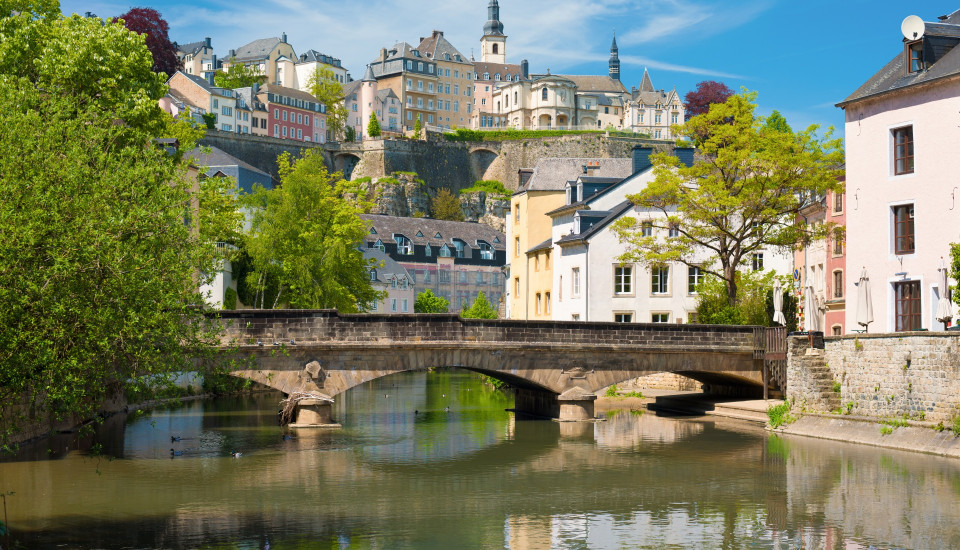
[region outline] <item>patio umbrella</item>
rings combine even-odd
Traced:
[[[773,296],[774,311],[773,322],[781,326],[786,326],[786,320],[782,311],[783,305],[783,293],[781,284],[778,278],[774,281]]]
[[[806,288],[804,312],[805,329],[810,332],[821,331],[819,308],[817,303],[815,290],[812,285]]]
[[[949,298],[949,291],[948,270],[944,259],[941,257],[938,269],[939,299],[937,307],[937,320],[948,326],[953,317],[952,308]]]
[[[868,331],[868,325],[874,321],[872,302],[872,297],[869,279],[867,272],[864,265],[862,270],[858,284],[857,307],[857,324],[863,326],[865,331]]]

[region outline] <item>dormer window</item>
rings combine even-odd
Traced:
[[[382,240],[378,239],[375,244],[375,248],[379,249],[382,253],[386,251],[385,246]]]
[[[914,73],[924,70],[923,47],[923,40],[918,41],[907,44],[908,66],[908,73]]]
[[[459,239],[453,239],[453,244],[456,250],[456,258],[464,258],[464,252],[466,243]]]
[[[494,252],[493,248],[490,244],[485,241],[481,240],[477,240],[477,244],[480,251],[480,255],[481,259],[488,260],[494,260]]]
[[[397,245],[397,253],[404,255],[413,255],[413,249],[412,242],[408,238],[401,234],[395,234],[394,239]]]
[[[571,182],[567,182],[566,187],[566,192],[567,204],[572,204],[577,202],[577,190],[575,186]]]
[[[573,233],[576,234],[580,234],[581,232],[581,218],[579,214],[576,214],[574,218],[574,224]]]
[[[451,252],[449,248],[446,244],[443,244],[440,249],[440,257],[451,257]]]

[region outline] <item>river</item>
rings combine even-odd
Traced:
[[[619,411],[594,424],[514,419],[511,398],[488,388],[475,374],[457,370],[398,374],[359,386],[340,396],[333,410],[342,430],[285,430],[277,426],[277,393],[182,403],[174,407],[109,418],[93,438],[77,441],[67,434],[27,447],[0,462],[0,489],[6,500],[11,540],[27,548],[204,548],[445,549],[470,548],[549,549],[696,548],[960,548],[960,463],[945,458],[809,439],[777,437],[752,424],[712,417],[672,418],[641,411]]]

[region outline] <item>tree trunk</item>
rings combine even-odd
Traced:
[[[724,266],[724,275],[728,298],[728,303],[731,307],[735,307],[737,303],[737,295],[738,291],[736,279],[736,269],[731,266]]]

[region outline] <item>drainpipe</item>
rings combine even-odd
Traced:
[[[524,282],[525,286],[524,301],[524,319],[529,321],[529,304],[530,298],[529,294],[531,273],[530,266],[530,260],[529,256],[524,253],[526,265],[526,274]]]
[[[585,303],[584,317],[585,317],[584,321],[590,321],[589,298],[589,248],[589,243],[585,243],[585,253],[584,276],[584,284],[583,289],[586,290],[584,299]]]

